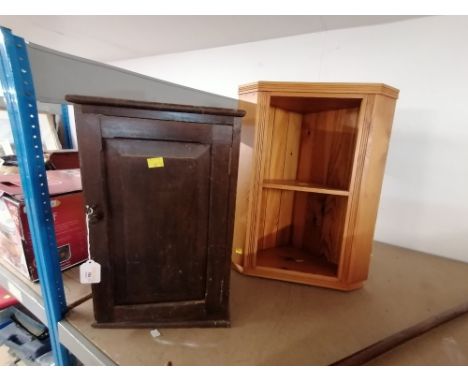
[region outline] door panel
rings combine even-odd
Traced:
[[[209,202],[210,146],[204,144],[126,139],[110,139],[105,141],[105,158],[107,165],[107,173],[109,202],[112,218],[109,222],[109,233],[110,251],[113,258],[115,298],[115,304],[136,304],[174,301],[200,300],[204,298],[206,287],[206,257]],[[147,158],[162,157],[163,167],[149,168]]]

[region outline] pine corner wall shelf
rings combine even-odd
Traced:
[[[241,153],[234,240],[232,261],[235,268],[244,274],[343,290],[352,290],[361,287],[367,278],[376,218],[398,89],[382,84],[323,83],[258,82],[241,86],[239,90],[240,107],[247,111],[243,126],[243,146]]]

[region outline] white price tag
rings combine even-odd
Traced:
[[[88,260],[80,266],[80,282],[83,284],[87,284],[100,283],[101,279],[101,265],[92,260]]]

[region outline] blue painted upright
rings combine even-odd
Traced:
[[[0,55],[1,59],[0,72],[0,78],[7,107],[17,154],[28,219],[46,312],[46,316],[56,365],[69,365],[69,353],[59,342],[57,323],[62,319],[66,309],[66,304],[58,255],[43,154],[34,86],[25,41],[12,34],[11,30],[0,26]]]
[[[61,116],[62,120],[64,141],[63,144],[63,148],[68,149],[72,149],[73,147],[73,143],[71,135],[71,128],[69,118],[68,105],[66,104],[62,104],[61,107]]]

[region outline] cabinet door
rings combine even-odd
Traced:
[[[232,140],[232,126],[92,115],[83,114],[81,118],[80,147],[85,195],[88,205],[93,206],[96,212],[90,229],[93,258],[102,265],[102,282],[92,286],[97,323],[113,322],[122,324],[126,322],[175,326],[188,322],[223,321],[227,319],[227,292],[229,277],[225,264],[229,264],[228,225],[230,156]]]

